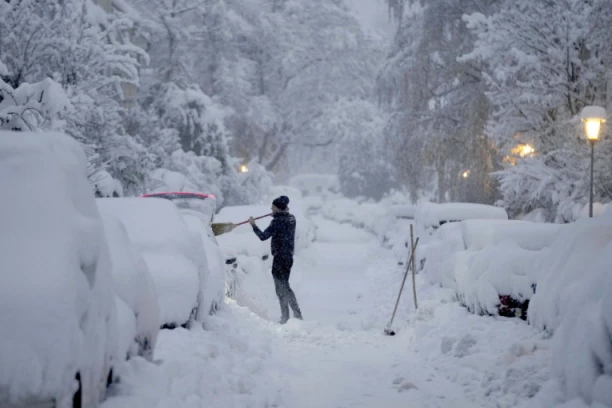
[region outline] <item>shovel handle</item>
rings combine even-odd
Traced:
[[[254,218],[256,220],[258,220],[272,215],[274,213],[270,213],[268,214]],[[240,223],[234,225],[237,226],[243,225],[247,223],[248,223],[248,219],[247,221],[240,222]]]
[[[400,300],[408,273],[409,273],[410,267],[413,262],[414,257],[416,248],[419,242],[419,238],[417,238],[413,248],[412,248],[411,252],[411,256],[408,263],[407,264],[406,272],[405,272],[401,287],[396,301],[392,316],[387,328],[390,329],[392,325]]]

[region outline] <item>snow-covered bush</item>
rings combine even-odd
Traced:
[[[612,289],[612,275],[610,271],[612,263],[612,216],[608,214],[596,219],[585,219],[566,226],[533,268],[539,270],[537,289],[529,308],[529,320],[531,324],[554,334],[551,355],[552,373],[562,387],[564,400],[578,399],[594,406],[597,402],[605,406],[612,406],[612,355],[610,347],[612,343],[612,303],[610,293]]]
[[[150,168],[147,154],[138,140],[129,137],[122,129],[127,88],[134,90],[138,82],[140,61],[147,61],[144,51],[130,43],[131,21],[112,12],[106,12],[90,0],[48,0],[43,3],[28,1],[0,2],[0,45],[5,71],[2,75],[4,91],[8,83],[15,97],[2,102],[14,104],[14,100],[18,100],[21,111],[28,113],[19,115],[21,122],[20,128],[31,129],[36,121],[36,128],[62,130],[87,146],[86,152],[92,167],[90,175],[104,168],[114,177],[121,181],[127,191],[132,192],[143,183],[146,173]],[[66,109],[66,99],[70,104],[71,109]]]
[[[106,213],[102,210],[101,212],[106,239],[109,246],[112,265],[112,271],[115,289],[123,304],[128,308],[134,320],[134,335],[128,341],[135,346],[127,349],[128,355],[139,355],[149,360],[153,358],[157,337],[160,326],[160,309],[157,292],[146,262],[130,240],[126,229],[122,222],[114,216]]]
[[[15,90],[2,79],[2,72],[0,72],[0,129],[16,131],[59,130],[64,124],[60,118],[68,112],[72,107],[67,96],[59,84],[50,78],[46,78],[36,83],[21,83]]]
[[[203,303],[207,288],[204,286],[208,272],[206,254],[201,246],[201,242],[195,241],[177,208],[171,201],[158,198],[105,198],[96,200],[101,211],[115,216],[125,224],[129,237],[144,258],[153,279],[158,296],[160,309],[160,323],[165,326],[172,327],[186,324],[193,320],[201,320],[208,314],[210,306]]]
[[[111,263],[102,225],[92,192],[86,177],[86,160],[83,150],[76,141],[64,135],[51,133],[0,132],[0,189],[7,194],[0,202],[0,271],[0,328],[0,406],[7,406],[20,401],[27,404],[54,401],[58,407],[72,406],[73,394],[81,389],[83,406],[94,407],[104,395],[110,370],[123,356],[118,356],[115,296],[112,287]]]

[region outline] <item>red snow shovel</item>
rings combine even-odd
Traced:
[[[397,299],[391,319],[384,331],[385,335],[394,336],[395,332],[391,328],[394,319],[399,303],[403,290],[405,283],[407,277],[413,260],[415,255],[415,251],[419,241],[419,238],[417,238],[411,252],[411,256],[407,264],[406,271],[402,283]]]
[[[232,223],[215,223],[211,224],[212,229],[215,236],[216,236],[232,231],[235,227],[249,223],[248,220],[241,222],[236,224]],[[253,219],[257,220],[273,215],[273,212]]]

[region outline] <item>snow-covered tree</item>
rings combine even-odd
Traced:
[[[547,209],[551,220],[562,222],[572,220],[574,206],[584,204],[588,198],[588,178],[589,148],[578,116],[584,105],[601,104],[610,108],[609,84],[612,77],[612,33],[609,29],[609,23],[612,19],[612,4],[608,1],[561,0],[553,2],[534,2],[526,0],[504,1],[497,12],[488,17],[480,13],[471,14],[466,20],[477,37],[475,49],[462,59],[482,64],[487,67],[484,77],[487,85],[487,96],[493,106],[487,132],[506,155],[511,155],[517,144],[529,144],[536,152],[516,161],[511,160],[504,170],[497,173],[503,196],[502,204],[515,214],[541,208]],[[612,197],[612,166],[608,160],[598,160],[596,167],[596,185],[597,199],[608,202]],[[609,134],[604,134],[597,148],[599,155],[609,155],[612,148]]]
[[[85,145],[93,167],[91,177],[98,177],[95,173],[105,168],[127,185],[128,189],[142,180],[146,171],[143,167],[142,149],[137,143],[126,136],[122,127],[124,107],[123,85],[138,83],[138,72],[139,58],[144,58],[144,52],[130,43],[127,33],[131,28],[131,22],[112,13],[105,12],[89,0],[51,0],[43,2],[32,0],[0,2],[0,59],[4,62],[6,70],[3,81],[18,93],[25,89],[33,89],[29,84],[50,84],[49,78],[60,84],[71,105],[71,109],[56,111],[64,122],[61,126],[53,126],[73,136]],[[42,120],[43,128],[52,122]],[[52,95],[56,98],[60,94],[54,91]],[[43,94],[39,104],[47,97]]]
[[[478,68],[457,58],[473,48],[473,38],[461,18],[464,12],[490,7],[494,1],[450,0],[436,0],[425,2],[405,0],[387,2],[400,24],[390,52],[378,76],[379,100],[390,114],[385,130],[387,142],[395,153],[394,159],[401,180],[409,187],[413,200],[417,200],[422,190],[436,189],[438,201],[461,199],[473,201],[491,202],[495,193],[489,174],[495,162],[494,153],[483,129],[489,110]],[[468,169],[470,173],[471,194],[466,194],[465,180],[461,175]]]
[[[393,187],[394,179],[394,169],[389,159],[390,155],[384,144],[383,131],[385,122],[382,113],[373,102],[366,99],[350,99],[342,98],[328,109],[320,122],[320,129],[323,133],[333,135],[337,145],[329,152],[334,154],[329,161],[335,165],[334,170],[339,176],[341,190],[347,197],[354,197],[361,196],[379,199]]]

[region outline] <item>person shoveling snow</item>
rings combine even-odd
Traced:
[[[295,242],[296,219],[289,211],[288,206],[289,202],[289,198],[285,196],[281,196],[272,201],[272,213],[273,219],[269,226],[263,232],[256,226],[254,217],[250,217],[248,221],[251,225],[255,234],[263,241],[272,238],[271,243],[271,252],[273,256],[272,275],[274,279],[275,286],[281,309],[281,318],[280,323],[285,324],[289,318],[289,307],[291,307],[294,317],[301,320],[302,316],[296,297],[289,284],[289,279],[293,262],[293,258]]]

